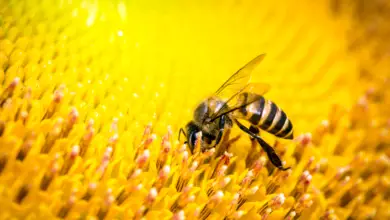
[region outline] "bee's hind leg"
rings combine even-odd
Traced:
[[[266,142],[261,138],[257,138],[257,140],[260,145],[266,152],[269,158],[272,163],[273,164],[277,167],[282,170],[286,170],[290,169],[290,167],[284,168],[282,164],[281,160],[272,147]]]
[[[236,124],[238,125],[240,129],[251,136],[252,138],[257,140],[257,141],[263,149],[267,154],[268,157],[273,165],[282,170],[286,170],[290,169],[290,167],[284,168],[281,160],[272,147],[267,143],[257,134],[253,133],[249,127],[249,129],[242,124],[237,120],[235,120]]]
[[[254,134],[258,136],[259,136],[260,130],[256,127],[252,125],[249,127],[249,131],[250,131]],[[254,136],[249,135],[252,142],[253,141],[257,138],[252,137]]]

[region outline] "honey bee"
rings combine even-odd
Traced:
[[[261,62],[264,58],[266,54],[260,54],[236,72],[212,95],[198,105],[194,111],[193,120],[186,125],[185,132],[182,127],[179,132],[179,141],[181,132],[186,138],[186,142],[192,152],[194,150],[197,133],[201,131],[202,136],[200,145],[202,150],[209,149],[215,147],[220,143],[224,130],[231,127],[235,124],[244,132],[248,134],[252,140],[256,140],[266,153],[273,165],[282,170],[287,170],[288,168],[283,167],[282,162],[272,147],[259,136],[260,130],[270,133],[277,137],[285,139],[293,139],[293,127],[285,112],[281,109],[273,102],[262,97],[270,88],[269,84],[261,83],[251,83],[250,81],[252,72]],[[239,120],[244,120],[250,123],[249,128],[243,125]],[[225,101],[222,97],[228,97]],[[233,100],[237,100],[236,102],[232,104]]]

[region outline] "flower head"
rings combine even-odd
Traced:
[[[0,218],[41,219],[63,218],[134,219],[242,219],[251,218],[272,219],[352,219],[365,218],[388,219],[390,175],[390,123],[389,62],[390,46],[388,40],[390,7],[386,1],[374,0],[363,5],[359,2],[346,0],[330,1],[328,5],[293,1],[277,6],[269,2],[244,2],[219,6],[187,2],[179,4],[169,2],[149,4],[120,1],[24,1],[0,1],[0,204],[2,208]],[[295,140],[282,140],[261,130],[261,135],[290,170],[283,171],[275,168],[263,149],[235,126],[225,129],[217,148],[201,149],[204,133],[197,132],[194,149],[190,150],[184,140],[176,140],[179,132],[191,119],[195,105],[211,94],[234,71],[253,56],[263,52],[267,52],[267,58],[253,75],[253,81],[265,81],[274,88],[264,95],[285,111],[294,125]],[[343,5],[351,6],[347,11]]]

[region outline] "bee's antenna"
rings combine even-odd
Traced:
[[[179,142],[180,140],[180,136],[182,132],[183,134],[187,139],[187,136],[183,128],[180,128],[178,138]]]

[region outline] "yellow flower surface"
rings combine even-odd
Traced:
[[[383,0],[362,1],[344,0],[284,0],[280,1],[252,0],[180,1],[16,0],[0,1],[0,219],[279,219],[390,219],[390,69],[390,4]],[[252,80],[271,84],[271,90],[264,96],[276,103],[286,112],[294,126],[295,140],[280,140],[265,132],[261,134],[291,169],[286,171],[276,169],[261,148],[236,127],[227,131],[219,147],[204,152],[196,151],[192,154],[182,140],[178,141],[179,129],[191,120],[195,106],[213,92],[232,74],[254,57],[263,53],[268,54],[253,74]]]

